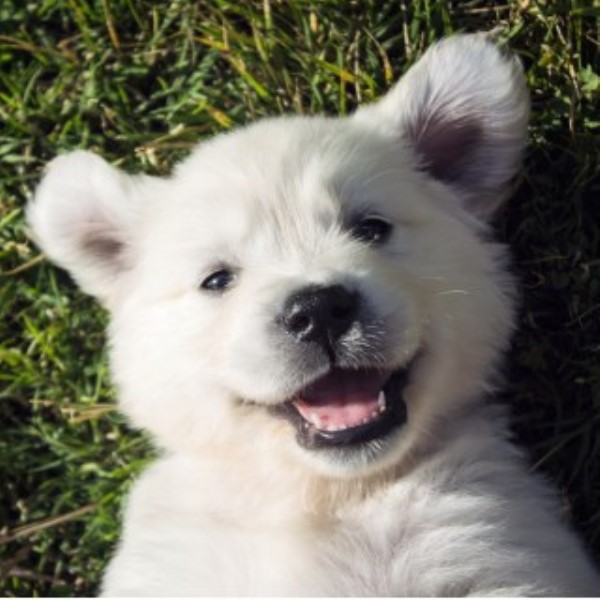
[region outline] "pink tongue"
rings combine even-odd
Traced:
[[[374,419],[380,412],[378,398],[380,391],[390,374],[375,370],[355,370],[333,369],[332,371],[300,392],[298,398],[292,402],[303,418],[313,424],[319,429],[342,429],[356,426]]]

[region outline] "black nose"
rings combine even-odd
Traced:
[[[358,305],[358,296],[341,285],[335,285],[327,287],[312,286],[303,289],[289,297],[285,304],[280,321],[286,331],[299,342],[315,342],[329,349],[348,330],[355,319]]]

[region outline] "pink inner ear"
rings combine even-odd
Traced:
[[[76,232],[78,236],[78,242],[82,250],[97,259],[107,263],[110,262],[117,264],[124,249],[125,245],[122,235],[117,226],[113,225],[108,218],[101,214],[90,216],[79,225]]]
[[[85,251],[86,251],[98,258],[106,261],[111,260],[116,260],[123,249],[124,244],[120,241],[114,238],[99,232],[100,233],[90,235],[82,240],[82,245]]]
[[[408,126],[408,135],[417,152],[423,160],[423,169],[433,177],[443,182],[469,186],[477,183],[476,155],[478,147],[483,143],[484,134],[482,126],[476,118],[466,115],[454,117],[450,114],[444,114],[442,106],[437,113],[428,113],[426,109],[421,111],[416,119]]]

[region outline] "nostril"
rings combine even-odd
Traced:
[[[331,317],[338,321],[342,321],[352,317],[354,312],[354,303],[350,302],[343,304],[332,305],[330,312]]]
[[[310,328],[312,323],[311,319],[307,316],[303,314],[297,314],[293,315],[286,320],[286,325],[289,331],[293,333],[299,334],[305,332]]]
[[[358,295],[348,290],[342,286],[332,286],[329,290],[328,317],[338,324],[349,324],[355,316],[358,304]]]

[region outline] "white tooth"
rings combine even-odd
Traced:
[[[381,407],[377,410],[374,410],[371,415],[371,416],[373,419],[379,416],[380,413],[382,412]]]
[[[320,419],[316,413],[310,413],[309,417],[309,421],[318,428],[320,429],[322,428],[322,424]]]
[[[383,412],[385,410],[386,406],[386,401],[385,392],[381,389],[378,396],[378,400],[379,412]]]

